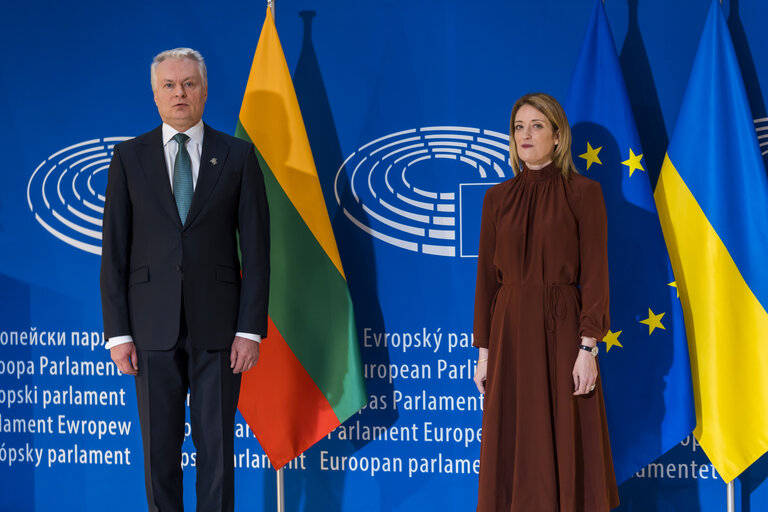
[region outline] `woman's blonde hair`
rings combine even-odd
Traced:
[[[524,105],[529,105],[543,114],[551,124],[554,133],[559,135],[559,142],[555,147],[552,160],[566,178],[572,173],[577,173],[571,154],[571,130],[565,113],[562,107],[556,99],[545,93],[531,93],[523,96],[516,101],[512,110],[510,122],[510,161],[515,176],[522,170],[522,164],[518,154],[514,137],[514,124],[517,113]]]

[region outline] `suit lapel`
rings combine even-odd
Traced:
[[[142,143],[139,150],[138,158],[142,168],[153,194],[157,197],[162,208],[167,214],[173,218],[181,225],[177,207],[173,195],[165,160],[162,137],[162,126],[148,133],[146,138]]]
[[[204,128],[203,149],[202,147],[200,166],[197,182],[185,225],[190,225],[201,211],[208,200],[217,183],[226,160],[228,153],[229,147],[219,135],[205,123]]]

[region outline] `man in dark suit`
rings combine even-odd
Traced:
[[[197,511],[234,511],[234,424],[241,374],[257,363],[261,338],[266,335],[269,276],[269,215],[262,173],[252,145],[210,128],[201,121],[207,94],[207,74],[202,56],[192,49],[180,48],[158,54],[151,65],[153,95],[163,124],[152,131],[117,145],[110,165],[104,213],[101,289],[105,333],[113,361],[122,373],[134,375],[144,451],[146,489],[150,511],[182,511],[181,447],[184,439],[185,401],[189,390],[192,436],[197,452]]]

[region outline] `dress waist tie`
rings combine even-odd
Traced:
[[[554,415],[557,410],[557,402],[558,394],[554,390],[559,389],[558,380],[564,377],[555,372],[557,359],[556,352],[556,330],[557,320],[564,319],[567,313],[565,297],[563,291],[563,286],[570,286],[570,283],[549,283],[545,285],[544,296],[544,312],[546,348],[548,361],[550,387],[550,398],[552,405],[553,422],[554,420]]]
[[[546,330],[548,334],[554,334],[557,320],[565,318],[566,314],[566,307],[562,287],[571,285],[568,283],[555,283],[545,285],[544,303],[544,307]]]

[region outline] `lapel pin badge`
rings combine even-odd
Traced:
[[[210,159],[210,163],[214,166],[216,166],[218,162],[217,160],[218,159],[214,157]]]

